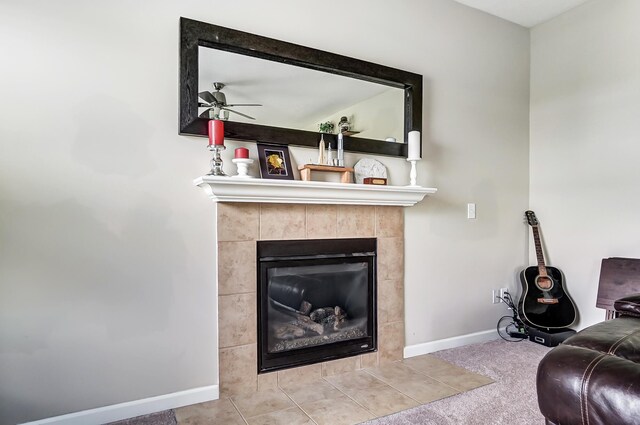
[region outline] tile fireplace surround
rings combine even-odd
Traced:
[[[310,381],[339,373],[373,367],[402,359],[404,344],[404,211],[402,206],[269,203],[261,202],[215,202],[216,230],[216,253],[218,297],[219,377],[220,396],[224,397],[255,392],[259,390],[274,388],[283,383]],[[257,297],[256,240],[353,238],[376,237],[378,245],[377,276],[378,306],[378,351],[341,359],[257,375]],[[199,178],[195,182],[209,192],[206,184]]]

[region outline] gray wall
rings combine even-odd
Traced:
[[[408,0],[396,3],[360,0],[313,3],[288,0],[99,2],[6,0],[0,3],[0,94],[0,372],[0,423],[26,421],[215,384],[217,378],[213,208],[202,190],[192,187],[192,179],[206,172],[209,159],[202,139],[177,136],[178,18],[184,16],[339,53],[423,74],[425,79],[424,160],[418,164],[419,184],[440,188],[437,196],[406,212],[406,333],[408,346],[490,329],[505,310],[490,303],[490,288],[515,285],[515,271],[526,263],[527,239],[521,216],[528,203],[529,31],[448,0]],[[381,158],[398,184],[408,182],[408,166],[402,159]],[[478,220],[466,221],[466,202],[478,203]],[[305,161],[313,151],[295,148],[292,155]]]
[[[604,311],[595,307],[601,259],[609,257],[640,257],[640,221],[637,216],[639,209],[640,159],[640,62],[637,55],[640,50],[640,2],[633,0],[599,0],[589,2],[551,21],[533,29],[531,37],[531,205],[540,221],[549,256],[549,262],[564,270],[568,290],[577,303],[581,315],[580,328],[604,320]]]

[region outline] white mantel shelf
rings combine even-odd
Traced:
[[[336,204],[361,205],[412,206],[423,200],[426,195],[437,193],[437,189],[407,186],[392,186],[334,183],[326,182],[281,180],[211,176],[206,175],[194,180],[194,184],[203,188],[214,202],[284,203],[295,204]]]

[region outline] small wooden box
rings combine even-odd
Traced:
[[[352,176],[353,168],[349,167],[341,167],[325,165],[305,164],[298,167],[301,174],[301,179],[304,181],[311,181],[311,171],[337,172],[341,174],[341,183],[352,183]]]
[[[363,184],[380,185],[387,185],[387,180],[386,178],[376,177],[367,177],[363,179]]]

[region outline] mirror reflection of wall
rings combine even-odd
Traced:
[[[395,88],[387,88],[382,92],[372,97],[351,105],[328,116],[317,119],[304,129],[311,131],[317,131],[317,122],[323,122],[330,121],[337,125],[342,117],[346,116],[350,124],[351,136],[383,140],[392,138],[399,142],[403,142],[403,91]]]
[[[394,138],[399,142],[403,142],[404,116],[404,90],[339,75],[199,46],[199,71],[198,92],[210,92],[218,99],[213,82],[225,84],[220,90],[227,105],[239,105],[223,107],[222,112],[216,109],[209,112],[207,107],[199,108],[199,114],[212,119],[212,113],[222,113],[221,117],[233,121],[318,132],[318,123],[332,120],[336,126],[342,116],[348,116],[354,137],[382,140]],[[263,106],[240,106],[246,104]]]

